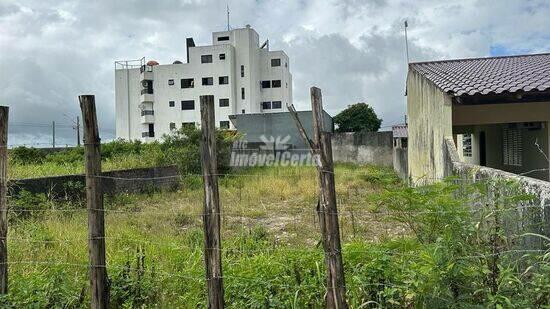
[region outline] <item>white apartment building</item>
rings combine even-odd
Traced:
[[[200,105],[199,96],[204,95],[213,95],[215,102],[215,116],[218,128],[233,129],[233,125],[229,120],[230,115],[240,114],[277,112],[286,111],[285,104],[292,104],[292,77],[290,73],[288,56],[282,51],[270,51],[268,40],[260,46],[259,34],[248,25],[244,28],[212,33],[212,45],[196,47],[192,38],[187,38],[187,63],[176,61],[171,64],[159,64],[155,61],[145,62],[145,59],[115,62],[116,130],[116,137],[131,140],[153,141],[172,131],[187,125],[199,126],[200,122]]]

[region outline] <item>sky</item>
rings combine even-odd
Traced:
[[[74,120],[80,113],[77,96],[81,94],[95,94],[101,135],[104,141],[114,138],[115,119],[114,92],[114,61],[146,57],[162,64],[186,59],[185,37],[193,37],[198,46],[211,44],[211,32],[227,29],[226,9],[229,4],[231,27],[238,28],[250,24],[260,35],[260,40],[270,39],[270,50],[283,50],[289,55],[291,72],[293,76],[294,104],[298,110],[310,109],[309,88],[316,85],[322,89],[324,107],[333,116],[352,103],[367,102],[383,120],[382,130],[403,121],[406,110],[405,84],[407,65],[403,23],[408,20],[409,61],[421,61],[550,52],[550,0],[452,1],[428,0],[423,1],[359,0],[311,0],[307,1],[255,0],[204,1],[194,0],[95,0],[0,0],[0,105],[10,106],[9,144],[47,146],[52,140],[52,121],[56,122],[56,145],[75,144]]]

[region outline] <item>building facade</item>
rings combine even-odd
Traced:
[[[289,70],[289,57],[282,51],[270,51],[268,41],[260,45],[258,33],[248,25],[244,28],[212,33],[212,45],[196,47],[192,38],[187,38],[187,63],[176,61],[171,64],[159,64],[155,61],[145,62],[144,58],[132,61],[116,61],[115,66],[116,127],[116,136],[123,139],[149,141],[155,140],[183,126],[198,126],[200,122],[200,104],[199,97],[203,95],[214,95],[216,126],[222,129],[235,129],[229,119],[229,115],[256,113],[282,112],[287,104],[292,104],[292,76]]]

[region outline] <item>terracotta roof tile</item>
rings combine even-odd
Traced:
[[[508,92],[525,91],[545,91],[550,90],[550,53],[540,54],[499,57],[468,59],[448,60],[428,62],[411,63],[410,68],[420,73],[442,90],[455,96],[496,93],[497,94]]]

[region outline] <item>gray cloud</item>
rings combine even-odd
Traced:
[[[404,85],[406,72],[402,23],[408,18],[411,57],[414,61],[489,55],[494,49],[511,53],[549,51],[550,5],[544,0],[520,1],[507,0],[498,2],[478,1],[443,2],[435,0],[416,1],[384,0],[369,1],[345,0],[278,1],[230,0],[231,26],[253,25],[263,39],[269,38],[273,49],[284,49],[291,58],[291,70],[294,76],[294,98],[298,109],[309,109],[309,86],[316,85],[323,89],[325,108],[334,115],[349,104],[361,101],[371,104],[388,125],[400,121],[405,111]],[[0,76],[4,87],[0,95],[0,103],[11,107],[10,143],[48,142],[51,138],[47,125],[53,120],[66,127],[59,127],[58,143],[73,143],[74,138],[69,119],[79,114],[77,96],[84,93],[95,94],[103,138],[111,138],[114,133],[114,60],[146,58],[165,63],[185,58],[185,37],[193,36],[198,44],[209,44],[211,33],[225,28],[225,1],[171,0],[153,2],[144,0],[116,1],[3,0],[0,4]],[[29,123],[44,125],[30,127]]]

